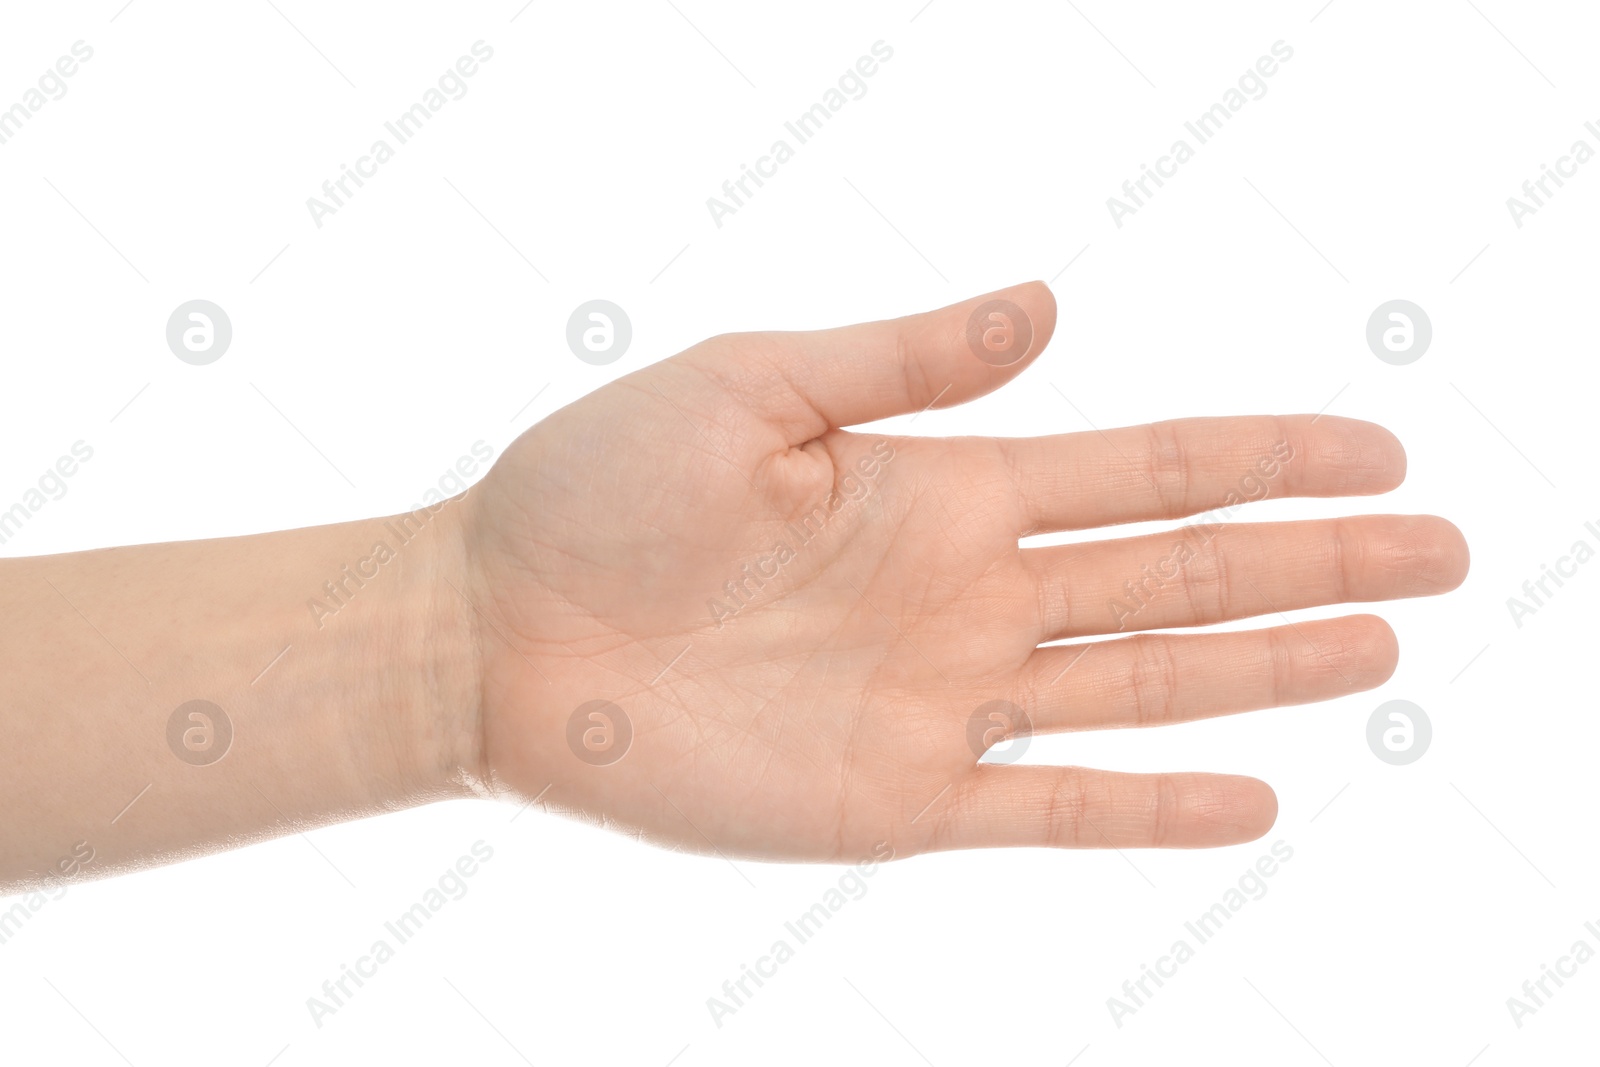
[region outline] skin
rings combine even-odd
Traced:
[[[1380,685],[1396,666],[1396,637],[1370,614],[1224,634],[1159,633],[1311,606],[1439,594],[1463,581],[1469,556],[1459,530],[1438,517],[1362,516],[1284,524],[1207,523],[1186,531],[1023,549],[1022,536],[1201,514],[1262,497],[1384,493],[1404,478],[1404,450],[1382,427],[1329,415],[1200,419],[1031,439],[898,437],[841,428],[963,402],[1002,386],[1041,354],[1056,322],[1054,297],[1038,282],[919,315],[826,331],[719,336],[598,390],[525,432],[470,493],[410,518],[414,532],[334,616],[313,620],[305,600],[395,529],[379,520],[237,538],[13,560],[0,564],[0,672],[13,696],[0,724],[0,887],[14,891],[166,861],[282,833],[450,797],[487,795],[580,816],[671,848],[768,859],[857,862],[866,857],[977,847],[1207,847],[1250,841],[1272,827],[1277,798],[1257,779],[1201,773],[1142,775],[978,762],[983,747],[1022,733],[1143,726],[1325,699]],[[173,708],[196,698],[224,707],[235,734],[225,757],[202,767],[175,758],[166,734]],[[1012,301],[1033,331],[979,359],[964,332],[975,307],[994,297]]]

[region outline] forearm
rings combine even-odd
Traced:
[[[476,687],[469,644],[471,609],[457,594],[461,550],[452,501],[437,512],[218,540],[118,548],[0,562],[0,673],[7,695],[0,728],[0,893],[196,854],[299,829],[468,793],[477,762]]]

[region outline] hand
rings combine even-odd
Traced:
[[[978,762],[983,746],[1015,733],[1158,724],[1334,697],[1381,684],[1395,667],[1396,639],[1380,618],[1360,616],[1227,634],[1135,636],[1067,647],[1046,642],[1206,624],[1324,604],[1437,594],[1458,586],[1467,568],[1467,546],[1451,523],[1432,517],[1368,516],[1296,523],[1236,524],[1054,547],[1019,548],[1024,535],[1187,516],[1266,495],[1335,496],[1385,492],[1402,481],[1406,458],[1394,436],[1373,424],[1327,416],[1198,419],[1031,439],[893,437],[841,428],[968,400],[1004,384],[1045,348],[1057,314],[1049,289],[1035,282],[930,313],[814,333],[763,333],[717,337],[597,391],[526,432],[463,503],[464,585],[481,657],[481,774],[485,784],[673,847],[776,859],[859,861],[883,842],[897,854],[986,846],[1199,847],[1250,841],[1274,823],[1276,795],[1254,778],[1194,773],[1143,775]],[[1016,321],[982,320],[987,347],[968,343],[968,317],[987,299],[1011,300]]]

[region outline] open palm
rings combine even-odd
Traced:
[[[1167,722],[1329,698],[1382,683],[1395,666],[1396,640],[1383,621],[1368,615],[1234,633],[1130,636],[1084,645],[1047,645],[1062,639],[1194,626],[1314,605],[1441,593],[1462,581],[1468,556],[1459,531],[1440,518],[1372,516],[1300,523],[1195,525],[1182,532],[1022,549],[1024,535],[1197,514],[1263,496],[1368,494],[1392,489],[1404,477],[1404,451],[1389,433],[1368,423],[1325,416],[1201,419],[1033,439],[895,437],[840,428],[965,401],[1002,385],[1042,351],[1056,321],[1052,294],[1037,282],[919,316],[816,332],[720,336],[599,390],[527,431],[467,498],[461,526],[469,563],[462,595],[472,603],[481,653],[483,777],[488,785],[676,847],[738,855],[853,862],[875,853],[994,846],[1210,846],[1253,839],[1272,826],[1277,800],[1264,782],[1200,773],[1141,775],[979,761],[984,749],[1038,732]]]

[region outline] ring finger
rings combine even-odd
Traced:
[[[1314,702],[1374,688],[1390,678],[1398,659],[1398,646],[1392,629],[1377,616],[1359,615],[1256,630],[1214,634],[1150,634],[1099,642],[1041,648],[1034,653],[1018,677],[1016,702],[1026,710],[1034,730],[1041,732],[1168,724],[1240,712]]]

